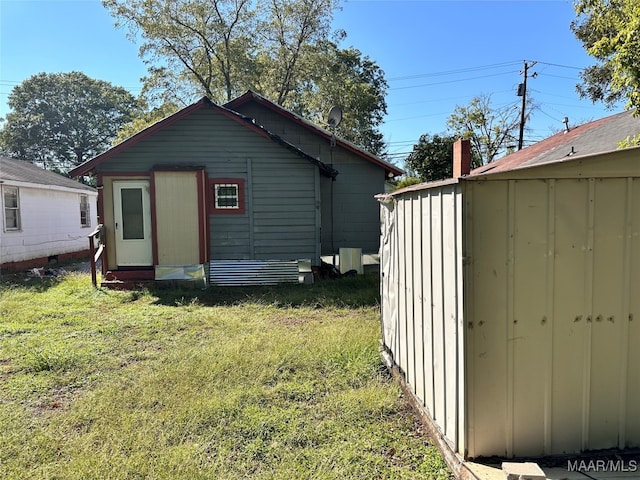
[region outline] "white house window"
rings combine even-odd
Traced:
[[[240,215],[245,213],[245,180],[241,178],[218,178],[209,180],[211,196],[210,205],[210,213],[215,214],[229,214]]]
[[[239,201],[238,184],[215,184],[215,208],[220,209],[239,209]]]
[[[82,227],[90,227],[90,205],[88,200],[88,196],[81,194],[80,197],[80,221]]]
[[[19,192],[17,187],[6,186],[3,188],[4,202],[4,208],[5,230],[19,230],[21,225],[20,221]]]

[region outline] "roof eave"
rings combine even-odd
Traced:
[[[69,172],[70,177],[76,177],[86,175],[90,175],[95,172],[95,168],[105,161],[123,151],[133,146],[158,131],[172,124],[206,105],[214,105],[208,98],[204,97],[197,102],[151,125],[118,144],[78,166]]]
[[[219,106],[204,96],[201,100],[157,122],[132,136],[115,146],[77,167],[69,172],[72,177],[76,177],[95,173],[95,168],[110,158],[135,145],[146,138],[205,106],[210,106],[216,109],[224,115],[245,127],[252,130],[261,136],[277,143],[318,166],[323,175],[335,179],[338,171],[327,165],[262,127],[255,124],[253,119],[242,115],[224,106]]]
[[[321,136],[330,142],[334,137],[331,133],[281,106],[277,105],[253,91],[247,91],[246,93],[235,99],[225,104],[224,107],[233,109],[254,101],[276,113],[286,117],[301,126]],[[345,140],[335,136],[336,144],[349,151],[385,169],[385,178],[392,178],[404,174],[404,171],[365,151]]]

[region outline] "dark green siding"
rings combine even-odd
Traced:
[[[366,253],[378,253],[380,230],[379,205],[374,196],[385,191],[385,172],[383,168],[339,146],[331,149],[329,141],[288,119],[254,102],[250,102],[237,109],[243,114],[256,119],[257,123],[262,125],[270,131],[281,136],[310,155],[317,157],[326,164],[332,164],[339,173],[333,187],[333,196],[331,192],[331,180],[323,177],[321,181],[322,225],[322,254],[332,254],[332,243],[336,254],[341,247],[360,248]],[[333,222],[331,221],[333,199]],[[332,242],[332,228],[334,233]]]
[[[146,172],[155,167],[204,166],[209,179],[224,178],[240,178],[245,180],[246,209],[244,214],[209,214],[210,256],[212,260],[268,259],[281,260],[308,258],[314,263],[319,263],[320,224],[316,198],[320,196],[316,190],[317,166],[269,139],[227,117],[214,107],[203,107],[112,157],[98,167],[98,173]]]

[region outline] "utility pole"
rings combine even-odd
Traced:
[[[533,67],[537,62],[534,61],[529,65],[525,60],[524,65],[524,70],[520,73],[523,73],[524,78],[523,83],[519,84],[518,89],[517,95],[522,97],[521,115],[519,129],[519,133],[518,150],[521,150],[523,146],[523,141],[525,121],[526,117],[525,113],[526,103],[527,81],[529,68]],[[537,74],[535,71],[532,75],[532,78],[536,78]]]

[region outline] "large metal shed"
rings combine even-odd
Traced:
[[[592,450],[640,447],[640,148],[617,149],[617,140],[640,131],[640,120],[626,112],[564,132],[465,175],[469,146],[463,142],[456,143],[454,165],[455,179],[418,185],[379,197],[381,209],[382,340],[386,358],[395,367],[445,445],[459,460],[486,457],[518,458],[581,453]]]

